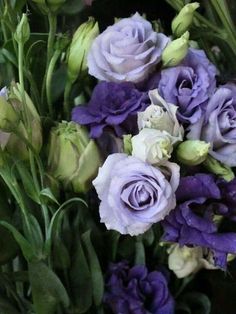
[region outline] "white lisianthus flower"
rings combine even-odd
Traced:
[[[181,247],[177,244],[173,244],[168,250],[169,255],[168,260],[168,265],[169,269],[173,271],[178,278],[183,278],[188,276],[198,271],[203,268],[210,269],[218,269],[214,265],[213,257],[208,254],[206,258],[204,255],[203,248],[199,247],[195,247],[191,248],[186,246]]]
[[[158,94],[158,90],[156,89],[149,92],[149,96],[151,101],[151,105],[147,107],[145,111],[138,113],[138,124],[139,130],[146,128],[150,128],[159,130],[167,132],[172,138],[172,143],[176,143],[183,140],[184,130],[182,126],[179,123],[176,115],[178,107],[172,104],[168,103]]]
[[[173,146],[172,139],[167,132],[154,129],[143,128],[136,136],[133,136],[131,140],[132,144],[132,155],[140,159],[145,162],[152,164],[152,165],[159,164],[169,159],[173,150]]]

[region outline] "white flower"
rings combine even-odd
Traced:
[[[177,110],[178,107],[172,104],[168,103],[158,94],[158,90],[156,89],[149,92],[149,96],[151,101],[151,105],[147,107],[145,111],[138,113],[138,124],[139,130],[146,128],[151,128],[156,129],[162,131],[166,131],[172,138],[172,144],[183,140],[184,130],[182,126],[179,123],[176,116]]]
[[[169,255],[168,259],[168,263],[169,269],[173,271],[178,278],[183,278],[188,276],[198,271],[203,268],[210,269],[218,269],[214,266],[214,262],[212,257],[209,253],[206,258],[204,255],[203,248],[197,247],[190,248],[186,246],[181,247],[177,244],[173,244],[168,250]]]
[[[173,145],[171,136],[167,132],[154,129],[145,128],[140,131],[138,135],[131,138],[132,144],[132,155],[140,159],[145,162],[152,164],[158,164],[169,159],[173,150]]]

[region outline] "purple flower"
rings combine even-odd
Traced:
[[[114,314],[146,314],[150,313],[155,314],[170,314],[174,313],[174,301],[168,289],[167,281],[163,274],[157,271],[149,272],[145,266],[135,266],[129,269],[128,263],[123,261],[119,263],[110,265],[107,275],[106,284],[106,288],[104,298],[104,303],[107,304]]]
[[[218,226],[214,219],[214,214],[221,216],[227,215],[229,210],[227,206],[221,203],[221,192],[212,175],[204,174],[198,174],[196,175],[182,178],[178,189],[176,193],[177,200],[179,204],[165,219],[163,223],[164,231],[163,240],[179,243],[182,247],[183,245],[192,246],[198,246],[209,249],[213,252],[215,263],[215,265],[225,269],[226,267],[228,253],[236,253],[236,233],[220,233],[218,230]]]
[[[228,182],[222,179],[219,180],[218,185],[219,188],[221,192],[223,202],[226,204],[229,210],[228,214],[229,218],[235,221],[236,221],[236,178]]]
[[[164,34],[158,33],[152,30],[152,25],[137,13],[130,18],[125,18],[110,26],[94,40],[88,55],[88,66],[90,74],[101,80],[117,82],[131,81],[136,83],[144,80],[160,61],[162,52],[169,40]]]
[[[204,107],[210,96],[214,91],[216,86],[216,82],[215,78],[217,71],[215,67],[207,58],[204,51],[190,48],[188,53],[181,65],[163,70],[150,81],[148,85],[149,89],[158,88],[160,95],[168,102],[178,106],[178,117],[181,122],[190,123],[194,123],[199,120],[203,113]]]
[[[105,224],[108,229],[112,229],[124,234],[136,235],[144,233],[147,230],[155,223],[163,219],[176,205],[175,194],[179,181],[179,166],[173,163],[167,162],[164,168],[153,167],[134,157],[119,153],[110,155],[100,169],[97,177],[93,182],[99,198],[101,202],[99,210],[101,219]]]
[[[211,144],[210,153],[212,157],[231,167],[236,166],[236,86],[228,84],[217,89],[215,93],[213,94],[206,107],[203,117],[196,123],[189,127],[190,133],[186,136],[190,139],[200,139]]]
[[[148,105],[149,105],[150,101],[147,93],[144,93],[137,90],[132,83],[124,82],[126,83],[99,82],[93,92],[92,97],[87,106],[79,106],[74,108],[72,115],[72,120],[82,125],[86,125],[90,126],[90,135],[92,138],[96,138],[102,135],[103,129],[107,126],[113,128],[117,136],[121,136],[126,133],[134,134],[138,131],[137,120],[137,112],[145,110]]]

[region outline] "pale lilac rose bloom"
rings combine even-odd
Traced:
[[[135,83],[143,81],[151,72],[155,70],[155,65],[160,62],[162,53],[169,40],[164,34],[155,32],[152,28],[151,23],[147,21],[137,13],[130,18],[125,18],[110,26],[94,40],[88,55],[88,62],[89,74],[90,74],[100,80],[119,82],[130,81]]]
[[[146,88],[152,89],[157,88],[160,94],[167,102],[178,106],[178,119],[182,122],[190,124],[194,123],[200,119],[203,114],[205,105],[216,88],[216,79],[217,69],[207,58],[204,51],[196,49],[190,48],[186,57],[180,65],[163,70],[152,78]]]
[[[190,131],[187,137],[190,139],[199,139],[211,144],[210,155],[221,162],[231,167],[236,167],[236,86],[232,84],[228,84],[217,89],[216,91],[207,104],[205,112],[202,118],[196,123],[189,127]]]
[[[119,153],[110,155],[100,169],[97,177],[93,182],[99,198],[101,202],[99,210],[101,219],[105,224],[108,229],[116,230],[122,234],[138,235],[143,233],[151,227],[155,223],[161,220],[175,207],[176,203],[175,192],[179,183],[179,166],[174,163],[166,162],[165,167],[161,168],[154,167],[134,157]]]

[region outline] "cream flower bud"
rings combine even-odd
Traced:
[[[88,21],[82,24],[77,30],[74,35],[69,49],[68,60],[68,76],[70,81],[73,82],[75,81],[79,74],[87,70],[87,55],[91,45],[93,41],[99,34],[98,24],[91,16]]]
[[[166,67],[171,67],[176,66],[184,59],[187,54],[189,46],[189,32],[187,31],[179,38],[174,40],[167,45],[162,54],[162,58],[163,66]]]
[[[173,146],[172,144],[171,137],[165,132],[159,130],[153,129],[143,128],[139,133],[139,134],[131,138],[132,144],[132,155],[140,159],[145,162],[152,164],[159,164],[169,159],[173,150]]]
[[[209,269],[218,269],[214,266],[214,262],[211,254],[207,254],[205,259],[203,249],[200,247],[193,247],[191,248],[186,246],[180,247],[179,244],[173,244],[168,250],[169,255],[168,260],[168,265],[169,269],[173,271],[178,278],[183,278],[188,276],[198,271],[203,268]]]
[[[180,125],[176,116],[177,110],[177,106],[167,103],[158,93],[157,89],[149,92],[149,96],[151,101],[151,105],[147,107],[145,111],[138,113],[138,124],[139,130],[146,128],[151,128],[167,132],[172,139],[172,143],[174,144],[177,142],[182,141],[184,132],[184,128]]]
[[[200,6],[198,2],[194,2],[188,4],[183,7],[177,16],[173,19],[171,27],[172,27],[172,32],[177,36],[175,37],[179,37],[182,35],[188,30],[192,23],[195,10]]]
[[[183,142],[178,146],[176,151],[178,160],[182,163],[186,165],[193,166],[201,164],[207,157],[210,148],[210,144],[203,141],[195,140],[187,140]]]

